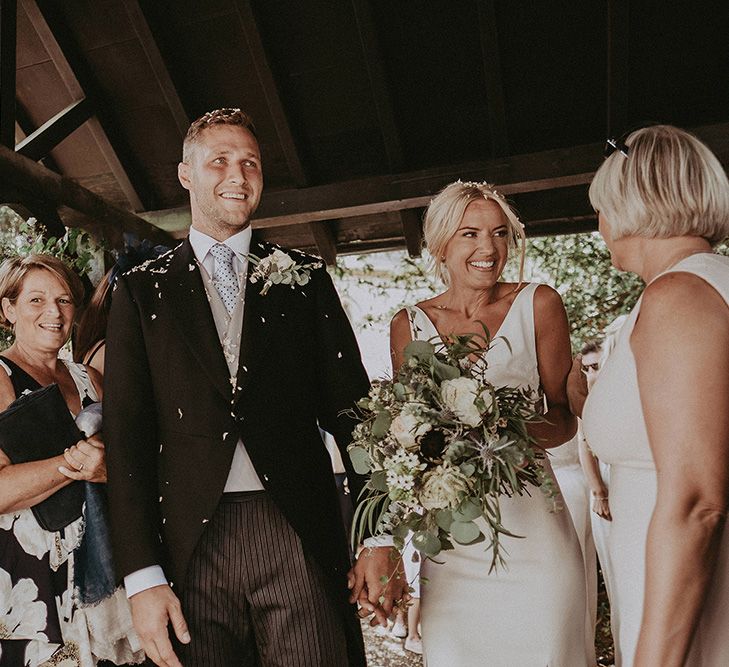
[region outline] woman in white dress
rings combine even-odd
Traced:
[[[424,654],[427,667],[505,666],[534,667],[578,667],[594,663],[593,650],[586,638],[588,621],[584,571],[578,538],[567,511],[550,513],[543,494],[535,488],[531,495],[501,500],[503,526],[524,538],[502,537],[507,566],[489,574],[490,555],[482,544],[460,546],[438,555],[439,562],[425,561],[422,565],[421,611]],[[482,332],[482,322],[496,339],[487,355],[489,380],[496,385],[523,386],[542,391],[546,399],[546,420],[529,429],[542,447],[550,448],[568,441],[575,433],[576,423],[568,408],[565,385],[571,362],[567,319],[559,294],[545,285],[499,282],[509,252],[523,237],[523,229],[511,207],[488,184],[456,182],[446,187],[429,205],[425,220],[424,234],[437,273],[447,285],[447,291],[395,315],[391,325],[391,348],[395,370],[403,363],[403,349],[412,338],[429,339],[433,336]]]
[[[621,619],[616,644],[618,666],[717,667],[729,665],[729,533],[724,529],[729,493],[729,259],[712,253],[712,246],[729,235],[729,183],[719,160],[694,136],[671,126],[656,126],[634,131],[623,141],[608,142],[615,149],[598,171],[590,189],[591,204],[599,213],[600,229],[617,268],[638,273],[648,286],[622,328],[615,346],[589,395],[584,411],[584,425],[588,442],[599,458],[611,465],[610,506],[613,519],[609,547],[614,572],[613,603]]]

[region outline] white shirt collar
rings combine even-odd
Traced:
[[[250,226],[226,239],[223,243],[232,249],[242,266],[247,262],[251,242],[252,230]],[[196,258],[200,264],[204,264],[209,252],[213,245],[219,243],[219,241],[200,231],[190,226],[189,235],[189,240]]]

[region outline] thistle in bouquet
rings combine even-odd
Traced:
[[[465,545],[485,542],[492,555],[490,570],[505,564],[501,535],[516,537],[501,521],[500,497],[528,494],[539,488],[548,503],[556,510],[556,486],[541,464],[545,455],[528,433],[528,424],[541,420],[541,396],[527,388],[497,387],[487,381],[485,354],[492,342],[485,327],[483,335],[472,334],[412,342],[404,350],[405,361],[393,378],[374,381],[367,396],[358,402],[359,419],[349,451],[356,472],[369,476],[354,518],[353,542],[359,543],[365,534],[391,534],[400,550],[410,534],[413,545],[423,556],[433,559],[443,550],[453,549],[454,542]]]

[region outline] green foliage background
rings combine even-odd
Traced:
[[[525,280],[543,282],[553,286],[562,296],[569,320],[573,348],[576,352],[586,340],[600,338],[605,327],[618,316],[631,311],[645,286],[637,275],[616,270],[610,262],[610,254],[602,238],[596,233],[579,234],[528,239]],[[340,258],[335,274],[337,285],[342,295],[353,295],[355,285],[358,290],[367,289],[371,297],[359,325],[387,322],[401,308],[430,297],[445,289],[428,271],[426,258],[409,258],[402,252]],[[504,273],[504,280],[518,281],[518,260],[512,257]],[[716,251],[729,256],[729,244],[723,243]]]

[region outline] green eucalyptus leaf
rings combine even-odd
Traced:
[[[449,533],[453,520],[453,515],[451,511],[452,510],[444,509],[442,510],[438,510],[436,514],[436,523],[438,527]]]
[[[373,472],[370,478],[370,486],[375,489],[385,492],[388,491],[388,487],[386,479],[386,472],[382,470],[377,471]]]
[[[392,533],[394,538],[399,539],[404,541],[409,533],[409,526],[405,523],[400,523],[393,529]]]
[[[471,477],[475,471],[475,465],[471,463],[461,463],[460,468],[461,472],[467,477]]]
[[[383,438],[387,433],[390,427],[392,420],[390,414],[385,411],[379,412],[372,425],[371,431],[373,436],[376,438]]]
[[[483,535],[477,525],[471,521],[465,522],[456,521],[452,524],[451,531],[451,535],[455,541],[461,544],[468,544],[475,543],[479,537],[483,538]]]
[[[434,356],[435,348],[431,343],[421,340],[413,340],[405,347],[404,352],[405,359],[408,359],[412,357],[416,358],[429,359]]]
[[[437,359],[433,359],[433,368],[436,376],[442,381],[455,379],[461,376],[461,371],[456,367],[442,362]]]
[[[481,516],[483,511],[480,503],[472,498],[466,498],[460,505],[458,509],[453,512],[453,519],[458,522],[471,522]]]
[[[441,544],[437,535],[427,531],[419,531],[414,534],[412,542],[413,546],[420,552],[429,557],[437,556],[441,549]]]
[[[405,387],[401,382],[395,382],[392,387],[393,393],[396,399],[402,401],[406,398],[406,392]]]
[[[364,449],[360,447],[354,447],[349,450],[349,455],[355,470],[359,475],[364,475],[370,472],[371,468],[371,459],[369,453]]]

